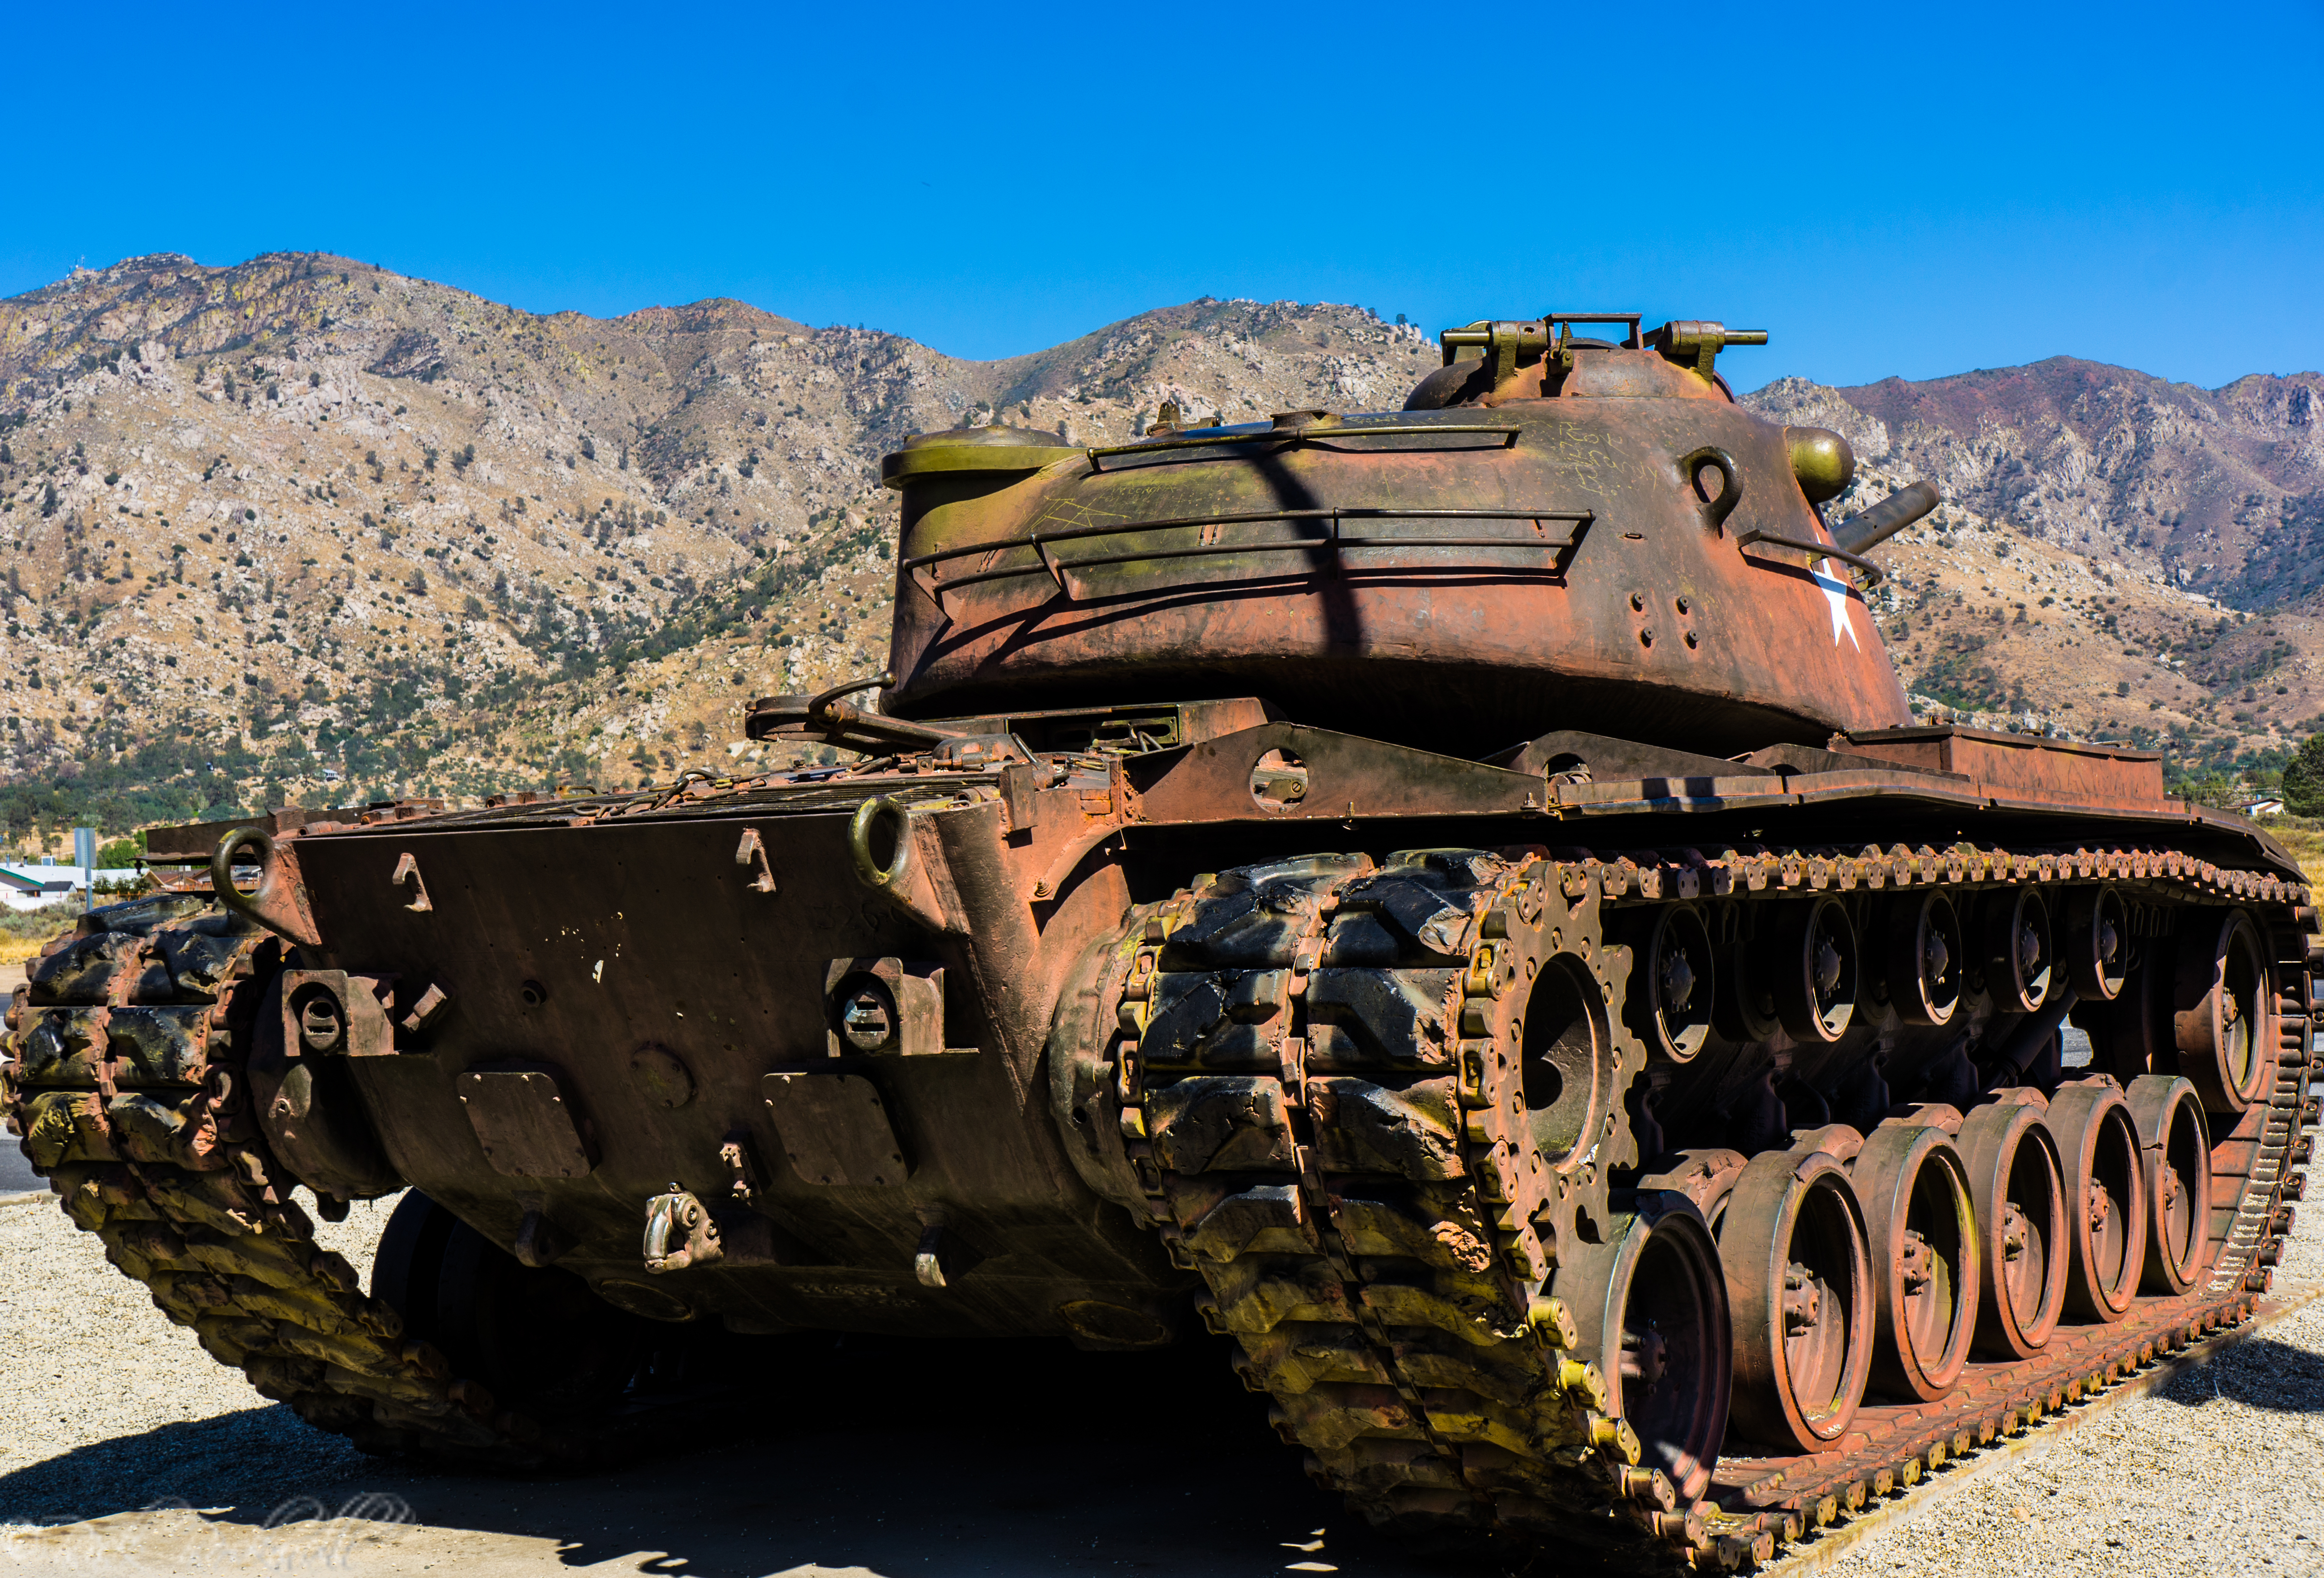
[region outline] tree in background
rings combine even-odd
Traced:
[[[2324,816],[2324,733],[2307,738],[2282,773],[2282,789],[2286,809],[2296,816]]]
[[[2231,808],[2242,799],[2240,785],[2231,777],[2218,771],[2207,771],[2184,777],[2175,787],[2173,792],[2190,802],[2218,808]]]

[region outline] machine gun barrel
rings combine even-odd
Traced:
[[[1941,503],[1940,494],[1932,484],[1924,481],[1914,484],[1894,494],[1863,512],[1841,521],[1830,530],[1835,545],[1849,552],[1861,554],[1928,515]]]

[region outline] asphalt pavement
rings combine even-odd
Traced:
[[[0,1196],[33,1190],[44,1190],[46,1186],[23,1158],[14,1137],[0,1133]],[[24,982],[24,964],[21,961],[0,963],[0,1004],[4,1004]]]

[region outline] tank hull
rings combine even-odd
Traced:
[[[1178,1279],[1150,1239],[1094,1212],[1040,1111],[1036,1068],[1073,938],[1117,924],[1127,903],[1117,874],[1085,884],[1028,958],[994,951],[1009,928],[989,923],[952,946],[932,948],[909,913],[862,889],[849,867],[846,814],[791,809],[772,795],[759,812],[573,827],[407,830],[302,839],[300,862],[337,958],[444,988],[458,1005],[420,1055],[349,1060],[396,1175],[503,1244],[513,1245],[527,1209],[540,1211],[576,1248],[558,1260],[616,1299],[666,1311],[673,1293],[639,1270],[640,1204],[679,1179],[706,1201],[731,1197],[733,1172],[718,1162],[723,1147],[739,1144],[754,1185],[749,1214],[765,1238],[731,1231],[712,1297],[687,1309],[749,1326],[861,1329],[921,1334],[1071,1333],[1056,1312],[1078,1299],[1137,1309]],[[872,1075],[904,1159],[892,1177],[823,1186],[789,1162],[770,1070],[831,1065],[827,974],[835,958],[938,961],[946,967],[942,1046],[849,1065]],[[457,1088],[465,1070],[517,1064],[553,1066],[594,1158],[584,1177],[530,1177],[497,1169]],[[914,1279],[914,1252],[927,1217],[941,1213],[978,1271],[939,1297]],[[1005,853],[995,804],[942,828],[991,857]],[[734,850],[756,832],[778,872],[776,891],[760,892]],[[390,875],[408,856],[429,884],[431,909],[415,913]],[[667,1070],[674,1062],[686,1099],[667,1105]]]
[[[9,1098],[29,1153],[123,1267],[261,1386],[373,1448],[523,1467],[593,1461],[634,1434],[622,1416],[581,1416],[492,1355],[521,1343],[443,1301],[406,1316],[380,1290],[472,1287],[479,1256],[500,1256],[500,1308],[570,1310],[568,1287],[632,1324],[570,1346],[592,1375],[658,1333],[1052,1333],[1096,1349],[1154,1346],[1208,1324],[1332,1482],[1378,1522],[1535,1539],[1575,1527],[1637,1562],[1757,1551],[2248,1314],[2264,1287],[2304,1144],[2313,902],[2287,856],[2247,823],[2165,798],[2151,757],[1942,730],[1879,731],[1700,773],[1701,759],[1565,730],[1494,766],[1279,720],[1204,734],[1254,708],[1178,708],[1183,743],[1121,755],[1043,754],[977,771],[918,761],[644,794],[281,826],[257,893],[124,905],[44,957],[14,1008]],[[2058,1166],[2090,1152],[2064,1115],[2190,1077],[2210,1094],[2201,1232],[2172,1290],[2139,1292],[2144,1241],[2076,1273],[2104,1294],[2009,1358],[1980,1357],[1910,1407],[1852,1383],[1845,1453],[1779,1439],[1784,1380],[1761,1361],[1744,1241],[1781,1243],[1792,1220],[1746,1188],[1751,1167],[1821,1167],[1831,1199],[1853,1201],[1847,1165],[1884,1124],[1981,1167],[1962,1112],[2024,1108]],[[369,1298],[328,1256],[300,1249],[300,1183],[323,1202],[402,1188],[438,1217],[394,1254]],[[1916,1023],[1893,941],[1915,909],[1941,900],[1963,916],[1955,1018]],[[2111,996],[2076,1010],[2073,918],[2113,901],[2135,944]],[[2061,918],[2043,937],[2060,986],[2007,984],[1980,937],[2031,904]],[[1821,924],[1847,948],[1846,1002],[1785,996],[1780,946]],[[2135,1177],[2058,1175],[2051,1192],[2148,1220]],[[2056,1029],[2071,1010],[2096,1049],[2086,1073],[2055,1066]],[[1674,1337],[1637,1389],[1639,1321]],[[1820,1296],[1868,1323],[1873,1296],[1841,1280]],[[1674,957],[1700,972],[1693,1008],[1668,995]]]

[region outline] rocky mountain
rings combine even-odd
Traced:
[[[279,254],[218,270],[171,255],[136,259],[0,302],[0,587],[10,660],[0,678],[0,815],[16,838],[96,814],[113,826],[241,804],[426,791],[460,795],[549,780],[632,781],[753,754],[737,737],[741,699],[873,671],[884,656],[896,513],[877,462],[913,431],[997,420],[1102,443],[1134,435],[1167,400],[1237,419],[1320,401],[1352,409],[1395,404],[1436,358],[1423,335],[1348,307],[1204,300],[1144,315],[1044,353],[995,363],[964,363],[876,329],[808,327],[726,300],[603,319],[529,314],[343,258]]]
[[[2324,540],[2324,376],[2250,376],[2209,392],[2068,357],[2033,365],[1841,390],[1781,379],[1745,401],[1777,420],[1833,427],[1850,438],[1863,472],[1843,511],[1918,477],[1934,481],[1948,504],[1884,553],[1893,576],[1881,598],[1892,653],[1910,686],[1937,702],[2162,747],[2190,769],[2266,764],[2324,723],[2324,560],[2316,550]]]
[[[170,255],[129,260],[0,302],[0,818],[19,847],[88,818],[113,827],[249,805],[653,779],[759,758],[738,735],[742,699],[872,672],[883,659],[896,517],[878,458],[917,430],[996,421],[1104,443],[1138,433],[1165,401],[1239,420],[1292,407],[1394,408],[1438,356],[1421,331],[1344,306],[1204,300],[1147,313],[1036,355],[973,364],[864,327],[812,328],[728,300],[596,318],[531,314],[344,258],[281,254],[217,270]],[[1840,428],[1866,461],[1858,502],[1927,475],[1951,502],[1897,549],[1880,606],[1901,670],[1931,704],[2020,715],[2024,724],[2161,741],[2188,761],[2262,760],[2324,705],[2310,660],[2324,640],[2324,566],[2309,549],[2324,524],[2311,374],[2196,391],[2122,370],[2062,360],[1950,379],[1837,390],[1786,379],[1748,399],[1768,415]]]

